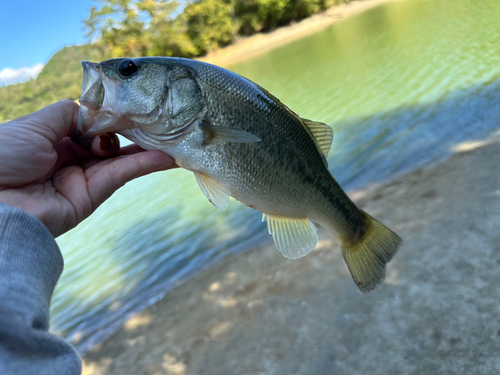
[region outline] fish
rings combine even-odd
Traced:
[[[78,125],[72,141],[87,145],[96,136],[111,132],[120,134],[146,150],[160,150],[171,156],[179,166],[194,173],[201,190],[216,208],[224,210],[232,197],[254,209],[260,211],[277,248],[288,259],[298,259],[311,252],[318,244],[317,223],[331,231],[339,242],[342,254],[354,281],[362,293],[370,292],[384,281],[387,263],[392,259],[403,241],[398,235],[355,205],[328,170],[327,157],[333,141],[333,131],[329,125],[300,117],[269,92],[255,83],[235,73],[220,67],[191,59],[168,57],[143,57],[139,58],[117,58],[97,63],[82,60],[83,76]]]

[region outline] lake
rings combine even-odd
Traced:
[[[452,155],[460,144],[489,138],[500,127],[500,2],[493,0],[402,0],[387,3],[336,23],[322,31],[233,66],[229,68],[267,89],[300,116],[327,123],[333,128],[335,136],[328,160],[332,173],[346,191],[365,189],[401,176],[419,167],[432,165]],[[242,252],[260,244],[272,242],[265,224],[261,222],[261,214],[233,200],[224,212],[215,209],[201,192],[192,173],[184,170],[175,170],[144,177],[126,185],[77,228],[57,239],[65,257],[65,269],[52,300],[51,321],[53,330],[74,343],[80,352],[85,351],[120,325],[128,315],[149,306],[200,270],[232,253]]]

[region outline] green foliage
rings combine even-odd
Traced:
[[[38,79],[61,77],[62,74],[77,74],[82,75],[82,71],[80,61],[85,60],[94,61],[103,57],[94,49],[87,45],[81,45],[77,46],[64,47],[53,55],[45,65],[38,76]]]
[[[89,18],[84,21],[88,31],[87,36],[91,38],[97,38],[95,45],[113,57],[132,56],[150,56],[154,55],[167,56],[192,56],[196,54],[196,49],[186,34],[186,30],[176,17],[171,17],[178,9],[178,5],[175,1],[165,0],[100,0],[101,8],[91,7]]]
[[[290,16],[287,14],[290,7],[288,5],[289,1],[285,0],[236,0],[235,9],[239,23],[239,33],[246,35],[250,35],[260,31],[265,31],[276,27],[291,20]]]
[[[80,60],[101,61],[112,57],[131,56],[166,56],[195,57],[231,43],[240,35],[249,35],[261,31],[267,31],[295,20],[299,20],[336,4],[352,1],[348,0],[215,0],[182,1],[183,8],[174,0],[97,0],[97,6],[91,7],[89,18],[84,21],[88,37],[96,41],[90,45],[65,47],[56,53],[44,67],[37,79],[22,83],[0,88],[0,123],[35,111],[62,99],[79,99],[81,89],[82,71],[80,64]]]
[[[196,49],[197,56],[229,44],[234,40],[236,32],[236,23],[233,0],[205,0],[190,4],[185,8],[183,14],[179,17],[179,21],[184,22],[187,26],[187,35]]]
[[[96,39],[95,46],[113,57],[126,56],[172,56],[191,57],[198,56],[233,42],[238,35],[250,35],[260,31],[268,31],[295,20],[300,20],[335,4],[352,0],[207,0],[188,1],[183,10],[175,0],[98,0],[98,7],[91,7],[89,18],[85,22],[88,37]]]
[[[100,1],[102,4],[101,8],[91,7],[89,18],[83,22],[88,30],[87,37],[94,37],[98,39],[97,45],[108,51],[113,56],[120,55],[144,55],[150,47],[145,39],[145,24],[140,18],[139,10],[132,1],[112,0]]]
[[[81,90],[82,72],[80,61],[85,60],[101,61],[104,58],[89,45],[82,46],[77,46],[65,47],[56,53],[46,64],[36,80],[32,80],[22,83],[4,87],[0,87],[0,123],[6,121],[31,113],[60,100],[67,99],[75,100],[79,98]]]
[[[318,12],[325,10],[331,6],[337,4],[349,2],[351,0],[248,0],[235,0],[235,15],[239,23],[239,27],[238,32],[243,35],[249,35],[263,31],[268,31],[293,21],[300,20]]]

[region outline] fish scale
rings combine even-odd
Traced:
[[[328,170],[326,159],[333,137],[332,130],[326,125],[301,118],[268,92],[256,84],[226,69],[189,59],[151,57],[131,59],[113,59],[97,64],[82,62],[84,77],[82,88],[82,104],[79,116],[78,133],[73,139],[84,142],[97,135],[111,131],[121,134],[146,149],[166,152],[174,158],[179,166],[194,172],[201,189],[215,207],[223,209],[228,205],[230,196],[261,212],[278,249],[285,257],[296,259],[304,256],[315,248],[318,241],[317,232],[312,220],[328,228],[339,240],[342,252],[355,283],[362,292],[370,292],[384,280],[386,263],[394,256],[402,240],[389,229],[356,206],[343,191]],[[122,62],[128,67],[127,72],[120,69]]]
[[[208,90],[204,93],[208,103],[209,112],[215,123],[233,126],[259,136],[265,131],[265,136],[258,145],[232,144],[222,145],[210,151],[213,159],[222,158],[234,154],[239,155],[244,151],[244,158],[238,157],[234,167],[239,169],[239,183],[246,183],[234,191],[235,197],[244,202],[246,197],[261,188],[247,178],[252,175],[269,187],[264,193],[270,192],[272,196],[265,195],[263,200],[273,199],[279,207],[289,205],[292,200],[297,207],[298,217],[308,217],[317,211],[318,200],[312,199],[308,189],[303,185],[317,185],[320,178],[333,179],[329,173],[325,173],[323,158],[298,117],[258,86],[232,73],[227,86],[222,85],[225,71],[220,68],[209,67],[197,71],[198,78],[210,87],[217,87],[219,90]],[[271,170],[280,170],[280,179],[268,173],[264,166],[269,165]],[[291,212],[278,212],[273,207],[273,211],[281,216],[289,216]],[[276,147],[276,144],[288,140],[287,144]],[[258,207],[263,213],[266,208]],[[238,103],[237,106],[230,103]]]

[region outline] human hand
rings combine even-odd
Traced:
[[[22,209],[38,218],[50,231],[55,238],[73,228],[87,217],[119,188],[132,179],[157,171],[177,167],[171,157],[159,151],[145,151],[134,144],[120,149],[118,138],[111,134],[95,138],[90,149],[75,144],[68,138],[76,129],[79,105],[66,99],[34,113],[0,125],[0,202]]]

